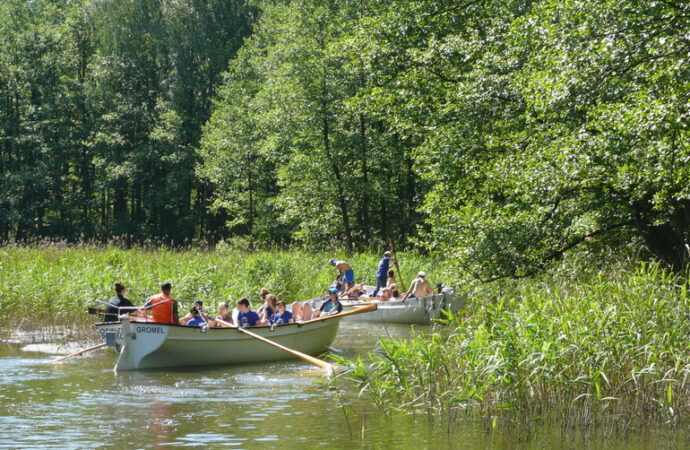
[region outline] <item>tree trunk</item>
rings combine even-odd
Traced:
[[[369,183],[367,153],[366,128],[365,118],[363,113],[359,113],[359,118],[360,140],[361,159],[363,179],[362,206],[361,205],[363,219],[362,228],[365,242],[369,244],[370,237],[369,214]]]
[[[678,203],[668,222],[657,225],[648,224],[649,220],[638,219],[635,226],[643,238],[646,245],[650,252],[657,258],[671,267],[674,271],[679,272],[683,271],[690,261],[690,201],[685,200]]]
[[[331,161],[332,170],[336,179],[336,185],[338,201],[340,207],[346,242],[348,249],[350,250],[354,249],[352,235],[349,222],[349,216],[346,198],[344,192],[342,174],[339,167],[336,162],[332,157],[330,150],[329,123],[325,116],[322,120],[322,129],[325,152]]]

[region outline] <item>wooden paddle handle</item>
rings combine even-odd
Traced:
[[[98,349],[106,346],[106,343],[102,343],[79,351],[78,351],[74,353],[51,360],[53,363],[62,361],[63,360],[73,357],[78,356],[84,353]]]
[[[311,356],[295,350],[289,348],[249,331],[243,328],[238,328],[239,331],[265,343],[273,346],[289,353],[301,359],[319,367],[328,371],[331,373],[333,372],[333,365],[324,361],[318,359]]]

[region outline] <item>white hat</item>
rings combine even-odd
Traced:
[[[426,275],[424,271],[420,271],[419,273],[418,271],[418,277],[420,277],[424,278]]]

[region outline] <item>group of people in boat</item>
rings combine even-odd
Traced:
[[[406,300],[409,298],[430,296],[435,294],[430,284],[426,279],[426,273],[423,271],[419,271],[416,278],[412,282],[409,289],[403,295],[398,289],[394,271],[391,266],[395,261],[389,251],[385,251],[379,263],[376,274],[376,286],[369,298],[382,301],[397,300]],[[330,259],[329,264],[335,267],[338,271],[335,286],[338,290],[340,298],[354,299],[368,296],[365,287],[365,283],[355,284],[355,277],[354,270],[348,262],[334,259]]]
[[[317,318],[325,314],[334,314],[342,311],[342,304],[338,301],[337,292],[334,288],[329,289],[328,299],[323,302],[318,309],[313,310],[308,306],[302,309],[297,302],[292,307],[297,313],[289,311],[285,302],[277,299],[276,295],[271,293],[266,289],[261,289],[260,296],[263,303],[256,311],[252,310],[249,300],[243,297],[236,302],[236,313],[234,317],[228,302],[221,302],[218,306],[218,314],[214,316],[209,315],[204,309],[203,300],[195,300],[188,313],[183,317],[179,318],[179,302],[171,296],[172,285],[167,282],[162,284],[160,293],[149,298],[142,308],[135,307],[126,297],[126,287],[120,282],[115,282],[114,287],[116,295],[110,299],[103,319],[106,323],[116,321],[124,314],[136,318],[149,320],[153,322],[203,327],[220,327],[275,326],[293,323],[297,320],[307,320]]]
[[[184,317],[179,317],[179,302],[171,296],[172,284],[167,281],[161,285],[161,292],[149,298],[142,308],[136,308],[126,297],[125,285],[117,281],[114,285],[116,295],[110,299],[104,317],[105,322],[117,321],[122,313],[154,322],[204,327],[222,327],[273,326],[314,319],[327,315],[337,314],[344,309],[340,299],[375,299],[380,301],[405,300],[409,298],[430,296],[434,293],[423,271],[419,272],[404,295],[398,290],[394,272],[389,265],[396,262],[387,250],[379,262],[376,274],[376,289],[371,293],[367,292],[365,283],[355,284],[354,270],[348,262],[331,259],[327,262],[339,271],[334,284],[328,288],[326,296],[302,302],[295,302],[289,307],[266,289],[260,291],[261,305],[255,312],[246,296],[236,302],[234,315],[229,303],[221,302],[218,306],[218,314],[212,317],[204,310],[203,301],[197,299]]]

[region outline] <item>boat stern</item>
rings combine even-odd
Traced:
[[[147,356],[157,350],[165,341],[169,331],[170,327],[161,324],[153,323],[144,323],[132,322],[127,318],[122,319],[122,340],[123,346],[115,366],[115,371],[130,371],[140,368],[141,361]]]

